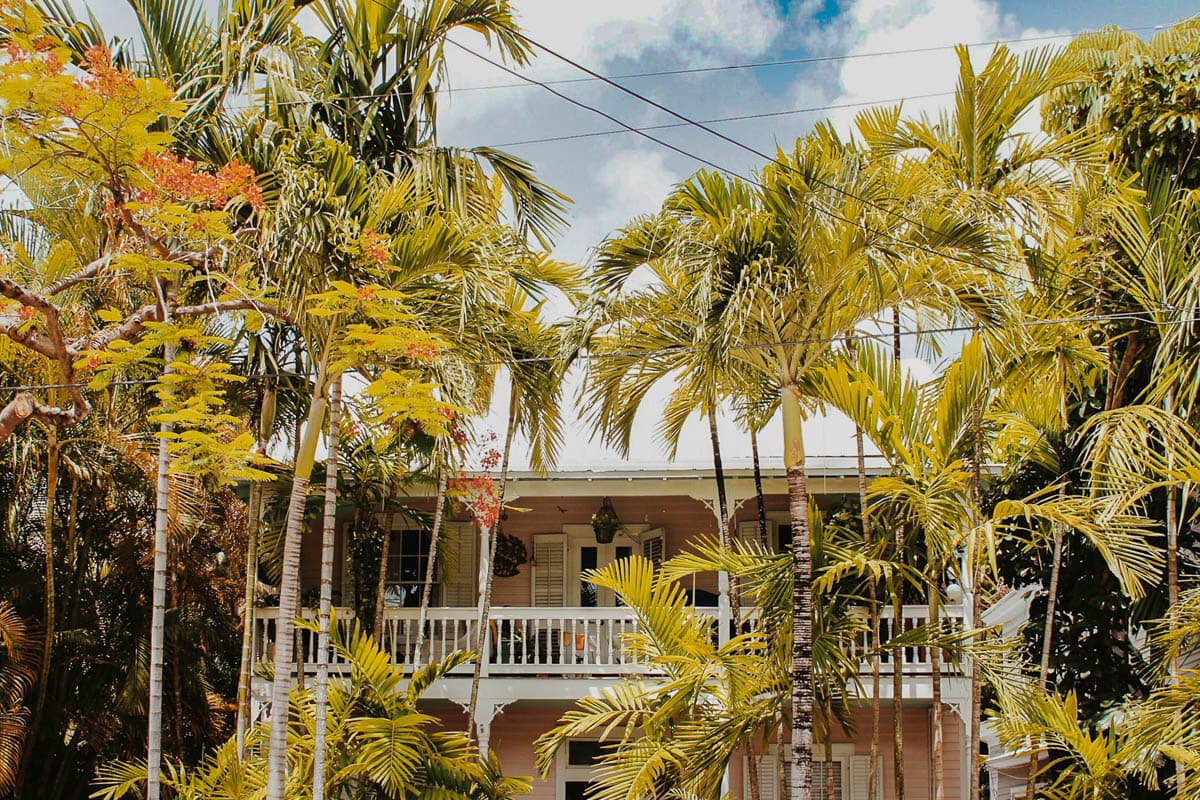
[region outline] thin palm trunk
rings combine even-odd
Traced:
[[[944,742],[944,713],[942,705],[941,648],[936,642],[930,649],[930,670],[932,715],[931,726],[932,730],[933,792],[933,800],[944,800],[945,793]],[[940,561],[933,552],[933,548],[927,541],[927,560],[930,572],[928,596],[929,614],[929,624],[936,637],[940,638],[941,632],[941,568]]]
[[[1047,592],[1047,603],[1041,655],[1039,663],[1039,688],[1044,691],[1048,690],[1053,644],[1053,636],[1062,561],[1062,552],[1066,530],[1056,523],[1053,527],[1053,544],[1050,583]],[[1064,439],[1069,421],[1067,401],[1068,383],[1066,362],[1059,356],[1060,396],[1059,421],[1061,431],[1059,446],[1059,467],[1064,473],[1057,495],[1060,502],[1066,497],[1067,487],[1065,472],[1068,456]],[[1041,750],[1035,746],[1031,750],[1027,767],[1026,785],[1027,797],[1034,797],[1038,767]]]
[[[56,599],[54,565],[54,512],[59,474],[60,446],[56,429],[52,425],[47,431],[47,473],[46,506],[44,520],[45,576],[43,642],[34,709],[30,718],[14,783],[14,796],[20,796],[24,785],[27,767],[31,761],[35,739],[44,712],[46,696],[49,692],[49,679],[56,623]]]
[[[836,800],[836,786],[833,777],[835,765],[833,753],[832,732],[833,720],[832,697],[826,697],[824,707],[825,718],[824,755],[824,790],[825,800]]]
[[[868,799],[878,800],[878,771],[876,767],[879,758],[881,702],[880,693],[881,677],[879,643],[880,614],[877,583],[872,580],[869,591],[868,615],[870,628],[871,656],[871,722],[870,769],[868,775]],[[864,438],[862,428],[857,425],[855,431],[856,453],[856,463],[862,532],[864,543],[869,549],[872,545],[873,535],[868,509]]]
[[[799,389],[795,385],[782,387],[781,395],[784,441],[784,460],[787,478],[790,519],[792,528],[793,592],[792,690],[791,701],[791,759],[790,768],[792,800],[811,800],[812,790],[814,686],[812,668],[813,621],[812,616],[812,573],[807,482]]]
[[[237,699],[237,712],[235,734],[239,762],[243,759],[245,735],[250,724],[251,706],[250,696],[253,660],[253,645],[258,562],[259,532],[261,523],[263,494],[261,485],[256,481],[249,485],[247,531],[242,642]],[[257,422],[258,439],[256,449],[260,453],[265,453],[275,421],[276,391],[274,387],[268,387],[263,394]]]
[[[972,659],[970,673],[970,711],[968,745],[969,771],[969,800],[981,800],[980,768],[979,762],[982,734],[982,687],[980,669]],[[982,402],[975,401],[972,411],[974,437],[972,445],[971,470],[972,522],[977,528],[982,515],[982,421],[983,411]],[[983,626],[980,586],[983,573],[978,543],[973,543],[975,550],[971,559],[970,592],[972,615],[971,623],[974,630],[981,630]]]
[[[892,677],[893,759],[896,800],[905,800],[903,710],[903,677],[904,649],[895,649],[892,655],[893,672]],[[902,577],[898,575],[893,582],[893,616],[891,630],[892,637],[903,632],[904,583]],[[892,327],[893,361],[897,370],[901,367],[901,332],[899,307],[892,307]],[[903,564],[906,546],[904,525],[899,523],[896,527],[896,559],[899,564]]]
[[[280,585],[275,658],[275,674],[272,682],[266,800],[283,800],[287,768],[286,752],[289,710],[289,698],[293,678],[290,668],[293,657],[295,622],[299,607],[301,546],[303,535],[305,506],[317,445],[323,425],[327,404],[325,395],[326,369],[322,362],[315,387],[301,443],[297,453],[287,515]]]
[[[326,470],[319,596],[317,658],[316,665],[313,769],[313,800],[325,800],[325,750],[327,734],[330,632],[332,609],[332,586],[337,500],[338,451],[340,440],[340,423],[342,396],[341,377],[332,382],[330,390]]]
[[[444,469],[439,471],[435,509],[426,568],[418,615],[416,644],[413,657],[413,672],[421,668],[422,655],[426,637],[426,627],[435,571],[436,567],[448,485],[448,475]]]
[[[765,551],[770,547],[767,525],[767,520],[761,468],[759,455],[757,431],[752,423],[749,427],[752,460],[756,497],[757,516],[760,544]]]
[[[746,743],[747,781],[749,792],[750,800],[761,800],[761,789],[759,777],[759,756],[754,746],[754,741],[752,736]]]
[[[488,641],[491,601],[494,573],[493,568],[497,544],[503,525],[503,506],[509,468],[512,442],[516,426],[516,406],[518,399],[518,388],[514,380],[511,388],[504,446],[501,460],[499,484],[496,497],[498,505],[495,524],[489,528],[485,525],[481,530],[487,561],[483,566],[481,594],[479,601],[478,629],[476,639],[477,658],[475,659],[468,705],[468,719],[473,736],[479,742],[479,733],[475,719],[479,684],[484,660],[489,657],[486,651]],[[488,753],[480,753],[485,759]]]
[[[169,508],[169,458],[167,434],[171,431],[171,423],[163,422],[160,427],[156,482],[156,505],[153,564],[152,611],[148,673],[149,696],[148,703],[147,800],[159,800],[161,792],[163,673]],[[168,343],[164,348],[164,376],[170,373],[175,356],[175,347]]]
[[[390,546],[391,532],[395,521],[389,516],[389,523],[383,532],[381,545],[379,565],[377,574],[374,611],[373,618],[373,632],[376,639],[382,642],[384,634],[384,613],[386,605],[386,587],[387,569],[390,552]]]
[[[262,504],[262,492],[258,482],[252,482],[249,487],[247,537],[246,553],[242,642],[237,699],[236,746],[239,762],[244,758],[244,744],[250,718],[250,695],[252,670],[257,571],[258,530]]]
[[[731,547],[731,535],[727,496],[715,407],[710,407],[707,412],[714,467],[714,475],[716,484],[719,516],[718,527],[719,539],[722,549],[727,550]],[[723,571],[718,577],[730,606],[730,612],[735,631],[740,629],[740,602],[736,585],[728,573]]]

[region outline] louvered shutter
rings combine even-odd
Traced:
[[[757,545],[761,543],[759,532],[758,520],[756,518],[752,520],[739,523],[738,528],[738,534],[741,541],[747,543]],[[768,519],[766,523],[768,549],[772,551],[776,550],[777,538],[775,534],[775,521]]]
[[[642,551],[642,556],[653,564],[656,570],[661,567],[664,559],[665,541],[663,528],[654,528],[640,535],[640,539]]]
[[[871,767],[871,761],[870,756],[852,756],[849,760],[849,778],[850,788],[848,800],[872,800],[868,795],[869,783],[869,775]],[[882,783],[881,774],[876,781],[877,795],[873,800],[878,800],[881,793]]]
[[[776,755],[773,752],[759,755],[756,768],[759,785],[760,800],[776,800],[780,797],[779,774]],[[743,757],[743,778],[744,790],[743,797],[747,800],[752,797],[749,780],[750,770],[749,758]]]
[[[475,551],[476,529],[471,523],[444,523],[439,546],[438,560],[439,564],[438,575],[440,586],[440,604],[449,607],[468,607],[475,606],[477,581],[475,569]]]
[[[561,607],[565,604],[566,590],[566,537],[560,534],[533,535],[533,563],[531,571],[532,595],[533,606],[546,607]]]

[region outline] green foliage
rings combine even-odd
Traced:
[[[342,625],[333,625],[331,642],[337,661],[345,665],[346,673],[330,682],[326,795],[356,800],[437,798],[441,800],[510,800],[529,791],[528,779],[504,776],[493,753],[481,761],[465,733],[442,730],[437,718],[416,709],[424,693],[450,670],[471,660],[468,652],[455,653],[444,660],[427,666],[409,680],[402,667],[392,664],[389,653],[355,624],[350,627],[348,638],[341,638]],[[239,761],[235,741],[230,739],[193,767],[170,763],[164,774],[165,796],[174,800],[197,800],[215,797],[237,800],[260,797],[266,782],[267,725],[259,721],[247,735],[246,756]],[[296,689],[291,696],[287,784],[289,797],[311,797],[311,769],[313,748],[314,700],[311,689]],[[112,762],[98,770],[93,798],[109,800],[135,796],[145,777],[145,762]]]

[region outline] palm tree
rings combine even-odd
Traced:
[[[3,649],[3,659],[0,663],[0,792],[11,793],[16,789],[21,766],[25,738],[29,735],[29,709],[25,706],[27,692],[34,678],[37,661],[35,638],[30,634],[26,621],[20,617],[10,603],[6,600],[0,602],[0,645]]]
[[[895,214],[883,214],[892,195],[883,189],[892,182],[872,171],[828,130],[818,130],[765,170],[760,180],[765,190],[741,228],[739,237],[715,259],[720,268],[704,278],[720,299],[709,301],[722,310],[718,326],[714,326],[715,341],[727,348],[735,365],[778,392],[784,431],[784,456],[793,536],[794,598],[792,745],[792,790],[797,798],[807,798],[811,790],[812,693],[811,672],[811,556],[809,548],[808,496],[802,423],[810,407],[807,387],[812,371],[829,360],[843,334],[917,293],[913,273],[872,269],[877,251],[900,242]],[[938,245],[954,243],[964,229],[945,234],[934,231],[932,218],[912,233]]]

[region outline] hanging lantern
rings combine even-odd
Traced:
[[[607,544],[612,542],[616,534],[623,526],[612,505],[610,498],[605,497],[600,507],[592,516],[591,522],[597,543],[602,544]]]

